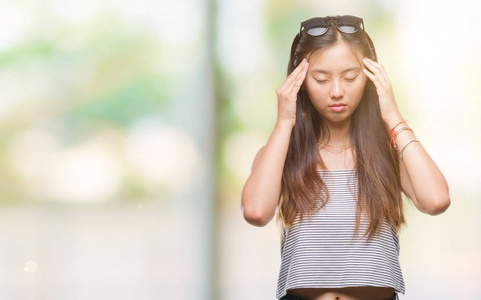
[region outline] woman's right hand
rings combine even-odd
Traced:
[[[308,63],[305,57],[302,61],[295,69],[286,79],[283,83],[276,91],[277,96],[278,100],[278,117],[277,122],[285,122],[293,126],[295,125],[296,119],[296,109],[297,95],[299,90],[303,83],[307,73],[308,67]]]

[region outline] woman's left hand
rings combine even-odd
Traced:
[[[370,70],[364,69],[364,73],[371,79],[376,87],[377,93],[379,97],[379,102],[381,113],[383,120],[387,123],[389,118],[395,115],[399,115],[399,113],[394,96],[392,86],[385,71],[384,67],[380,64],[366,57],[363,60],[363,62]]]

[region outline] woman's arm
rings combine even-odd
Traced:
[[[401,178],[401,182],[404,192],[413,202],[419,211],[432,215],[437,215],[442,213],[449,207],[450,203],[449,191],[447,183],[442,173],[426,151],[421,143],[417,142],[413,142],[407,145],[412,139],[416,139],[414,132],[409,130],[403,130],[396,136],[396,141],[398,153],[406,146],[403,152],[403,160],[400,160]],[[390,129],[403,120],[402,116],[399,113],[386,122]],[[410,127],[404,122],[396,126],[396,130],[406,126]]]
[[[281,193],[282,176],[289,145],[291,135],[296,119],[296,112],[297,94],[305,78],[309,65],[306,59],[303,60],[276,91],[278,102],[278,118],[274,129],[265,146],[260,149],[254,160],[251,173],[246,182],[242,191],[241,202],[244,217],[247,222],[255,226],[265,226],[274,217]]]
[[[292,129],[292,125],[285,122],[277,122],[273,131],[266,145],[261,148],[255,158],[252,167],[251,173],[246,182],[243,188],[241,196],[241,202],[244,218],[249,224],[260,227],[267,225],[274,216],[279,200],[281,192],[281,182],[284,165],[287,154],[290,137]]]
[[[403,153],[403,160],[400,161],[401,177],[401,182],[403,190],[413,202],[419,211],[432,215],[437,215],[442,213],[449,207],[450,203],[449,191],[447,183],[442,173],[426,151],[420,142],[409,142],[416,139],[414,132],[409,130],[404,130],[399,132],[396,138],[396,144],[399,152],[406,146]],[[390,130],[395,126],[397,130],[408,125],[404,122],[398,125],[397,124],[404,120],[398,110],[394,97],[392,87],[383,65],[364,57],[363,62],[370,70],[364,69],[364,73],[371,79],[376,86],[382,117]]]

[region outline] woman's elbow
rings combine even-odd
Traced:
[[[266,225],[266,223],[261,213],[259,213],[259,210],[251,206],[247,206],[247,207],[241,204],[242,212],[244,219],[250,224],[257,227],[262,227]]]
[[[245,220],[250,224],[257,227],[263,227],[267,224],[264,219],[260,214],[256,213],[252,213],[244,211],[243,214]]]
[[[442,214],[443,213],[447,210],[451,203],[450,198],[448,194],[443,195],[439,196],[433,202],[434,204],[431,210],[430,210],[429,214],[433,216]]]

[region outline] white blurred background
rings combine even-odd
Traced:
[[[301,21],[314,16],[353,14],[361,17],[376,46],[379,62],[386,67],[401,113],[450,183],[451,206],[444,214],[434,217],[421,213],[406,199],[405,206],[408,225],[400,233],[401,248],[400,259],[407,291],[399,299],[481,299],[481,122],[479,118],[481,111],[481,4],[474,0],[461,0],[451,4],[437,1],[395,1],[377,0],[321,2],[317,1],[255,0],[238,1],[152,0],[125,1],[105,0],[2,0],[0,8],[0,299],[274,299],[280,263],[280,231],[275,221],[260,229],[245,222],[240,209],[240,194],[258,149],[267,142],[277,117],[276,89],[285,79],[290,47]]]

